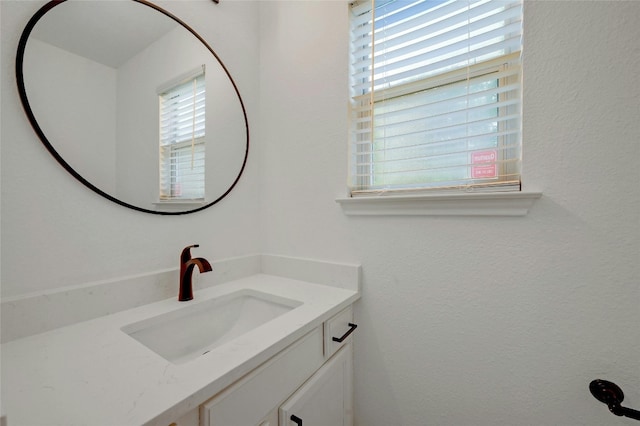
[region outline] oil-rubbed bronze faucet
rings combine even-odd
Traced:
[[[193,270],[195,266],[198,266],[200,273],[212,271],[212,268],[209,262],[205,259],[200,257],[191,259],[190,249],[200,247],[196,244],[184,248],[181,254],[180,265],[180,284],[178,301],[188,301],[193,299],[192,276]]]

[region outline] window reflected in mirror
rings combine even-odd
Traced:
[[[160,90],[159,97],[160,113],[159,117],[160,131],[160,164],[159,197],[160,201],[190,200],[204,200],[205,194],[205,130],[206,126],[205,113],[205,98],[206,92],[204,64],[201,68],[181,79],[177,83],[171,82],[169,88]]]

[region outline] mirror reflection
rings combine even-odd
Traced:
[[[52,6],[33,24],[28,35],[22,58],[22,73],[27,113],[42,131],[41,139],[75,172],[109,198],[138,210],[162,214],[180,214],[200,210],[217,202],[231,190],[243,171],[248,151],[248,129],[244,107],[234,82],[213,52],[190,28],[151,4],[139,1],[77,1],[69,0]]]

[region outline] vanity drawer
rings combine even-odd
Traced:
[[[240,426],[257,425],[276,407],[294,391],[317,370],[324,361],[322,354],[323,350],[322,328],[318,327],[256,369],[232,386],[201,406],[201,426]]]
[[[324,353],[325,359],[329,358],[349,340],[350,340],[350,336],[357,326],[353,322],[353,314],[352,307],[350,306],[328,320],[324,324]]]

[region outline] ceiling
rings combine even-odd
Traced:
[[[115,0],[74,1],[70,0],[56,6],[45,14],[36,24],[31,34],[35,38],[113,68],[117,68],[146,47],[179,25],[176,21],[146,5],[132,1]]]

